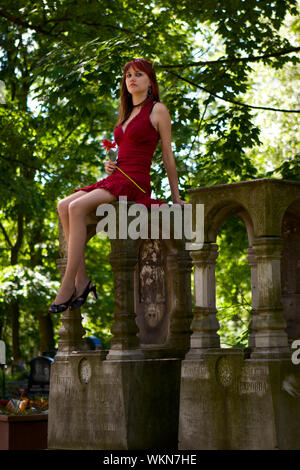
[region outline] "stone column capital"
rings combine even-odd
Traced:
[[[252,267],[257,265],[257,261],[255,253],[253,247],[249,247],[246,251],[247,251],[247,259],[249,263],[250,266]]]
[[[209,243],[204,243],[202,248],[199,250],[194,250],[190,251],[190,255],[193,261],[193,266],[198,266],[210,264],[215,264],[215,262],[219,254],[218,251],[218,246],[217,244]]]
[[[282,258],[281,257],[283,246],[283,241],[281,237],[262,237],[258,238],[254,238],[253,245],[252,249],[257,261],[262,260],[268,258],[272,258],[273,260]]]

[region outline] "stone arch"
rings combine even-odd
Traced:
[[[196,254],[194,254],[194,264],[198,279],[198,290],[204,290],[208,285],[206,296],[196,295],[196,302],[203,308],[206,304],[205,311],[210,310],[210,340],[204,341],[204,344],[212,345],[210,347],[219,347],[219,338],[217,332],[220,326],[218,321],[213,319],[217,312],[215,304],[215,288],[214,284],[219,281],[215,278],[215,262],[219,254],[216,239],[219,232],[223,224],[233,216],[239,217],[242,221],[246,231],[248,239],[247,259],[250,265],[251,273],[251,294],[252,302],[251,315],[254,314],[257,302],[257,269],[252,247],[255,236],[255,232],[253,218],[250,214],[245,200],[238,194],[232,194],[227,199],[222,192],[222,197],[209,200],[205,212],[205,223],[204,227],[205,237],[205,248],[206,252],[211,254],[206,256],[207,260],[203,259],[203,251],[201,261],[195,259]],[[254,333],[250,325],[249,346],[254,346]],[[208,265],[203,271],[203,263]],[[200,310],[196,309],[200,316],[202,315]],[[194,321],[194,326],[201,322]],[[203,276],[208,278],[205,280],[201,277]],[[208,332],[208,325],[205,330]],[[198,313],[195,314],[197,319]]]
[[[282,248],[282,222],[288,207],[294,208],[295,201],[299,201],[300,193],[300,182],[266,178],[257,180],[227,184],[218,185],[190,190],[192,204],[204,204],[204,223],[205,241],[203,249],[192,255],[197,281],[196,306],[194,310],[193,331],[191,338],[191,349],[188,355],[194,357],[206,349],[219,347],[216,331],[220,328],[215,317],[216,313],[215,302],[215,260],[217,256],[216,235],[223,221],[233,214],[238,214],[245,223],[249,239],[248,258],[251,268],[252,292],[252,314],[250,342],[252,358],[277,357],[287,357],[289,353],[286,326],[281,300],[281,279],[280,275]]]
[[[226,199],[221,202],[217,202],[210,210],[206,216],[205,225],[205,235],[208,242],[215,243],[218,233],[223,224],[231,217],[235,215],[239,217],[243,222],[245,226],[248,237],[249,246],[252,246],[253,241],[254,237],[254,228],[252,219],[247,209],[238,200],[230,199]]]

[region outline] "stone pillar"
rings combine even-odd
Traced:
[[[251,319],[249,327],[250,332],[248,341],[248,345],[251,349],[255,347],[255,332],[253,328],[253,324],[255,323],[254,317],[256,314],[258,304],[257,293],[258,295],[257,284],[258,286],[257,277],[257,263],[253,248],[249,247],[247,250],[247,257],[251,270],[251,286],[252,300]]]
[[[190,350],[186,356],[186,359],[194,359],[202,356],[203,352],[210,348],[220,348],[220,339],[217,333],[220,327],[219,323],[216,317],[217,312],[216,307],[215,278],[215,264],[218,254],[218,249],[217,244],[205,243],[202,249],[190,252],[193,261],[194,269],[194,283],[195,299],[194,316],[191,327],[193,332],[191,337],[190,346]]]
[[[82,326],[82,318],[80,308],[72,311],[68,309],[62,313],[62,324],[58,332],[59,337],[58,346],[58,351],[56,355],[56,360],[67,356],[73,352],[81,349],[82,342],[82,338],[85,334],[85,330]],[[60,219],[59,220],[59,246],[61,257],[57,261],[57,266],[60,273],[61,279],[63,279],[67,263],[68,249]]]
[[[281,271],[280,267],[282,248],[282,239],[279,237],[263,237],[254,239],[253,247],[253,251],[256,257],[257,267],[257,304],[256,313],[253,319],[252,326],[255,332],[255,348],[251,355],[252,358],[273,358],[290,356],[288,345],[287,335],[285,331],[286,327],[286,323],[283,316],[283,310],[281,302]]]
[[[169,254],[167,259],[168,267],[169,286],[170,292],[169,291],[171,315],[170,332],[168,344],[172,351],[181,351],[185,356],[185,353],[189,348],[191,329],[192,310],[191,293],[191,273],[192,263],[189,254],[182,247],[181,250],[174,254]]]
[[[114,297],[115,301],[114,316],[114,323],[111,330],[113,337],[111,341],[111,347],[106,359],[111,360],[143,359],[143,354],[140,348],[140,341],[138,335],[138,328],[136,322],[136,317],[134,301],[134,274],[136,265],[138,260],[137,245],[137,241],[129,238],[117,238],[111,240],[111,247],[110,262],[112,267],[114,279]],[[119,234],[119,228],[118,224],[119,218],[119,211],[122,210],[120,203],[116,205],[116,215],[117,225],[116,234]],[[131,221],[130,216],[127,221]]]

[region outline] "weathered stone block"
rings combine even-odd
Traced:
[[[196,449],[233,449],[237,450],[294,449],[300,449],[300,394],[298,390],[293,393],[286,385],[291,378],[300,385],[300,368],[292,365],[290,360],[261,360],[245,359],[243,350],[224,350],[214,350],[204,355],[202,360],[186,360],[182,362],[179,434],[179,448],[191,450]]]
[[[180,367],[180,361],[175,359],[130,361],[112,361],[102,360],[98,352],[71,354],[66,361],[54,361],[51,371],[51,391],[49,407],[48,447],[55,449],[106,449],[110,450],[159,449],[176,449],[178,436]]]

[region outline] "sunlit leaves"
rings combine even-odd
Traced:
[[[218,318],[220,325],[219,333],[221,338],[221,343],[223,347],[244,347],[248,345],[249,325],[250,321],[251,301],[251,280],[250,267],[246,257],[248,245],[248,240],[245,227],[240,219],[236,217],[231,217],[223,226],[220,231],[217,241],[219,248],[219,255],[216,264],[216,287]]]
[[[91,184],[104,177],[103,166],[105,157],[100,144],[102,137],[113,141],[113,128],[117,119],[120,81],[124,64],[135,57],[148,57],[155,64],[163,103],[167,104],[172,120],[172,138],[182,198],[188,199],[187,189],[194,187],[252,179],[259,176],[257,154],[260,147],[260,124],[255,121],[255,110],[232,103],[255,105],[249,92],[254,85],[249,78],[254,68],[253,62],[242,62],[236,59],[270,55],[262,61],[274,70],[281,71],[284,64],[299,64],[297,54],[273,55],[296,44],[280,30],[286,15],[296,15],[296,1],[270,0],[182,1],[168,0],[91,0],[74,1],[34,0],[20,4],[15,0],[3,0],[0,6],[11,16],[11,21],[0,16],[0,78],[7,88],[6,105],[0,105],[0,157],[1,223],[0,253],[3,266],[9,264],[9,253],[21,232],[22,238],[17,256],[19,265],[45,266],[53,279],[59,277],[54,260],[59,256],[56,205],[58,200],[72,193],[75,188]],[[87,246],[88,267],[91,277],[102,287],[98,311],[87,303],[88,326],[93,334],[110,326],[113,304],[112,276],[107,258],[109,250],[102,242],[94,240],[91,246],[97,255]],[[221,273],[223,277],[222,292],[225,308],[229,306],[228,299],[236,298],[239,304],[249,288],[241,261],[242,253],[234,269],[230,249],[225,256],[226,267]],[[284,162],[282,162],[282,146],[271,150],[279,176],[298,179],[299,158],[291,155],[297,143],[297,128],[287,125],[285,134],[291,136]],[[166,175],[159,146],[154,157],[151,179],[154,195],[165,199]],[[222,247],[229,239],[229,230],[220,235]],[[46,309],[48,295],[41,286],[41,298]],[[241,278],[241,289],[234,283],[233,271]],[[22,302],[30,292],[21,286]],[[184,66],[198,60],[205,62],[200,66]],[[24,273],[24,279],[34,283],[34,278]],[[174,70],[167,67],[173,64],[184,65]],[[278,94],[277,106],[281,107],[282,94]]]

